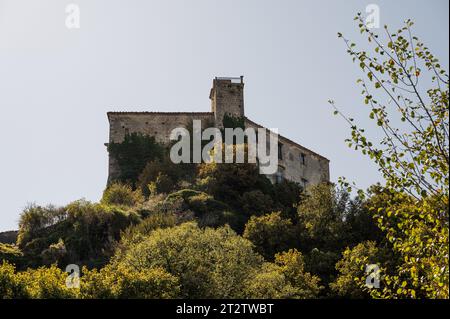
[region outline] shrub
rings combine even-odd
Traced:
[[[59,265],[63,265],[65,263],[67,256],[67,250],[65,246],[63,239],[59,239],[58,243],[54,244],[51,244],[46,250],[42,251],[41,255],[43,263],[47,265],[55,264]]]
[[[26,288],[27,283],[20,281],[15,272],[15,267],[7,262],[3,261],[0,265],[0,299],[10,299],[25,298],[29,297]]]
[[[37,269],[29,269],[25,271],[16,273],[14,266],[4,262],[0,267],[0,296],[5,299],[29,298],[40,299],[50,299],[73,298],[78,297],[78,290],[66,287],[66,282],[67,274],[55,266],[47,267],[41,267]]]
[[[55,266],[54,264],[50,267],[41,267],[37,269],[29,269],[26,271],[17,273],[19,280],[24,283],[28,295],[34,299],[61,299],[78,298],[78,289],[70,288],[66,287],[66,281],[68,274]]]
[[[245,290],[248,298],[287,298],[306,299],[317,298],[321,288],[319,285],[319,278],[308,273],[304,269],[304,264],[302,254],[296,250],[288,250],[290,251],[275,255],[275,263],[265,263],[261,269],[248,281]]]
[[[228,221],[227,219],[226,212],[230,212],[231,208],[223,202],[217,200],[212,196],[203,192],[186,189],[170,194],[165,201],[172,202],[176,200],[182,200],[182,210],[191,211],[197,219],[200,227],[217,227],[223,225]]]
[[[17,243],[20,248],[22,248],[29,242],[39,235],[42,235],[42,231],[47,228],[59,223],[59,222],[64,221],[67,217],[66,211],[62,208],[57,208],[51,205],[44,207],[31,204],[24,209],[20,216],[19,223],[19,227]]]
[[[160,144],[156,142],[154,137],[136,133],[132,133],[126,135],[121,143],[110,143],[108,146],[108,150],[110,154],[117,162],[120,172],[116,179],[117,180],[124,183],[130,183],[134,186],[140,174],[148,163],[149,162],[158,158],[162,158],[165,151],[164,147]]]
[[[156,299],[178,298],[180,290],[178,279],[161,268],[155,268],[136,270],[120,265],[113,269],[108,265],[99,271],[83,269],[83,275],[81,283],[81,294],[82,298],[108,298],[131,299],[139,298],[152,299]]]
[[[178,164],[173,163],[169,157],[166,155],[152,161],[148,162],[143,170],[140,174],[136,185],[141,189],[144,195],[148,197],[150,195],[156,193],[168,193],[177,189],[180,182],[184,181],[188,182],[192,180],[195,172],[195,164],[182,163]]]
[[[0,243],[0,263],[6,262],[11,263],[17,266],[21,264],[23,261],[23,254],[21,250],[16,246],[15,245],[7,244]]]
[[[326,285],[322,293],[329,294],[329,289],[328,284],[333,281],[334,281],[337,275],[337,271],[335,267],[336,264],[341,257],[341,252],[324,251],[314,248],[309,253],[305,255],[305,269],[309,272],[320,277],[323,284]]]
[[[296,291],[286,280],[279,267],[271,263],[265,263],[246,284],[245,289],[246,298],[265,299],[283,299],[294,298]]]
[[[133,191],[131,186],[125,184],[117,183],[113,183],[107,187],[104,192],[102,198],[101,203],[108,205],[112,205],[133,206],[142,203],[144,199],[140,191],[138,190]]]
[[[167,175],[160,173],[159,173],[155,181],[150,182],[150,184],[148,184],[149,193],[153,195],[158,194],[166,194],[170,192],[174,187],[174,181]]]

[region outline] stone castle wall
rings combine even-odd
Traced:
[[[322,182],[326,182],[330,180],[329,171],[329,160],[318,154],[284,137],[279,134],[279,144],[281,144],[281,158],[278,159],[279,171],[282,174],[283,178],[296,182],[303,186],[318,184]],[[262,128],[262,126],[246,118],[246,127],[251,127],[255,129]],[[267,176],[274,182],[276,182],[276,176]],[[268,136],[266,140],[270,139]]]
[[[241,117],[245,117],[243,91],[244,85],[242,77],[237,79],[231,79],[215,78],[210,94],[211,104],[211,112],[109,112],[108,117],[110,125],[110,143],[118,143],[122,142],[126,134],[139,133],[155,137],[156,141],[163,144],[170,144],[170,132],[175,128],[179,127],[192,128],[192,120],[201,120],[203,129],[207,127],[223,128],[223,118],[225,114]],[[281,153],[279,159],[279,169],[277,174],[268,177],[275,183],[280,177],[299,183],[303,186],[329,181],[329,160],[314,152],[282,136],[278,136],[281,147]],[[109,162],[109,181],[115,178],[118,174],[118,165],[110,155]],[[262,127],[256,123],[246,118],[245,125],[256,129]]]

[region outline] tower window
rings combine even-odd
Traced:
[[[303,188],[306,189],[308,185],[308,180],[304,178],[301,179],[302,184],[301,182]]]
[[[284,168],[280,166],[278,168],[277,174],[276,172],[275,179],[277,180],[275,180],[277,184],[282,183],[284,179]]]
[[[302,165],[306,165],[306,155],[303,153],[301,153],[300,156],[300,161]]]
[[[278,158],[279,160],[283,160],[283,156],[282,151],[283,145],[284,144],[280,143],[278,145]]]

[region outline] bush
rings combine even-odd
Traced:
[[[148,184],[149,193],[153,195],[158,194],[166,194],[173,190],[174,186],[174,181],[167,175],[159,173],[155,181],[150,182],[150,184]]]
[[[322,288],[319,284],[320,280],[319,278],[305,271],[305,265],[302,254],[294,248],[286,252],[275,254],[275,263],[288,281],[296,291],[295,297],[303,299],[310,298],[316,298]]]
[[[68,288],[66,285],[66,281],[68,274],[55,266],[54,264],[50,267],[41,267],[37,269],[29,269],[26,271],[17,273],[19,280],[25,284],[27,293],[31,299],[69,299],[78,297],[78,289],[72,288]]]
[[[275,255],[275,263],[265,263],[262,268],[251,280],[247,282],[246,289],[247,297],[252,298],[287,298],[306,299],[317,298],[322,287],[319,286],[319,278],[308,273],[304,269],[304,262],[301,253],[296,250],[291,250]]]
[[[224,225],[228,221],[230,216],[227,212],[231,211],[231,208],[223,202],[217,200],[212,196],[203,192],[186,189],[171,194],[167,197],[166,202],[172,202],[178,200],[182,200],[182,205],[181,209],[192,212],[197,219],[200,227],[216,227]]]
[[[124,140],[120,143],[110,143],[108,146],[108,150],[110,154],[117,162],[119,169],[119,174],[114,181],[119,181],[123,183],[131,183],[132,186],[135,186],[139,176],[147,164],[149,162],[163,156],[165,151],[164,147],[160,144],[156,142],[154,137],[136,133],[126,134]]]
[[[119,183],[113,183],[107,187],[104,192],[102,198],[101,203],[108,205],[132,206],[142,203],[144,199],[140,191],[139,190],[133,191],[131,186]]]
[[[27,283],[20,281],[15,272],[15,267],[7,262],[3,261],[0,265],[0,299],[8,299],[27,298],[28,294],[26,288]]]
[[[16,273],[14,266],[4,262],[0,267],[0,296],[4,299],[31,298],[36,299],[50,299],[73,298],[78,298],[78,290],[66,287],[66,282],[67,274],[55,266],[47,267],[49,268],[43,267],[36,269],[29,269],[26,271]]]
[[[23,211],[20,216],[19,223],[19,227],[17,243],[20,248],[22,248],[29,242],[35,238],[42,234],[42,230],[43,230],[64,221],[67,217],[66,211],[62,208],[57,208],[51,205],[44,207],[32,204],[27,207]]]
[[[64,265],[67,257],[67,250],[65,246],[63,239],[59,239],[58,243],[54,244],[51,244],[46,250],[42,251],[41,255],[43,263],[46,265],[56,264],[62,266],[60,265]]]
[[[23,254],[21,250],[16,246],[15,245],[7,244],[0,243],[0,263],[6,262],[11,263],[17,266],[21,264],[23,261]]]
[[[248,298],[263,299],[290,299],[294,298],[296,291],[286,280],[279,267],[271,263],[265,263],[262,267],[247,283],[245,289],[245,293]]]
[[[83,275],[81,283],[81,294],[82,298],[108,298],[131,299],[139,298],[152,299],[159,299],[178,298],[180,290],[178,279],[161,268],[142,269],[138,271],[132,269],[121,265],[113,269],[108,265],[99,271],[95,270],[90,271],[85,268],[83,270]]]

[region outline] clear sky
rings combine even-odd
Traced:
[[[20,211],[29,203],[62,205],[81,198],[96,201],[101,197],[107,179],[107,152],[104,144],[108,139],[107,111],[210,111],[210,102],[208,98],[213,76],[245,76],[245,110],[248,117],[265,126],[278,128],[280,133],[329,158],[332,181],[343,175],[365,187],[380,180],[376,167],[360,154],[349,150],[343,141],[350,133],[344,122],[333,115],[327,100],[331,98],[364,124],[368,122],[355,81],[361,72],[347,54],[343,43],[335,36],[339,30],[358,43],[363,43],[352,17],[359,11],[364,12],[367,5],[373,2],[379,6],[381,23],[397,28],[408,17],[416,22],[414,31],[434,52],[448,71],[449,39],[449,4],[447,0],[396,1],[278,0],[157,0],[150,1],[138,0],[0,0],[0,230],[16,229]],[[67,29],[65,8],[71,2],[80,7],[80,29]]]

